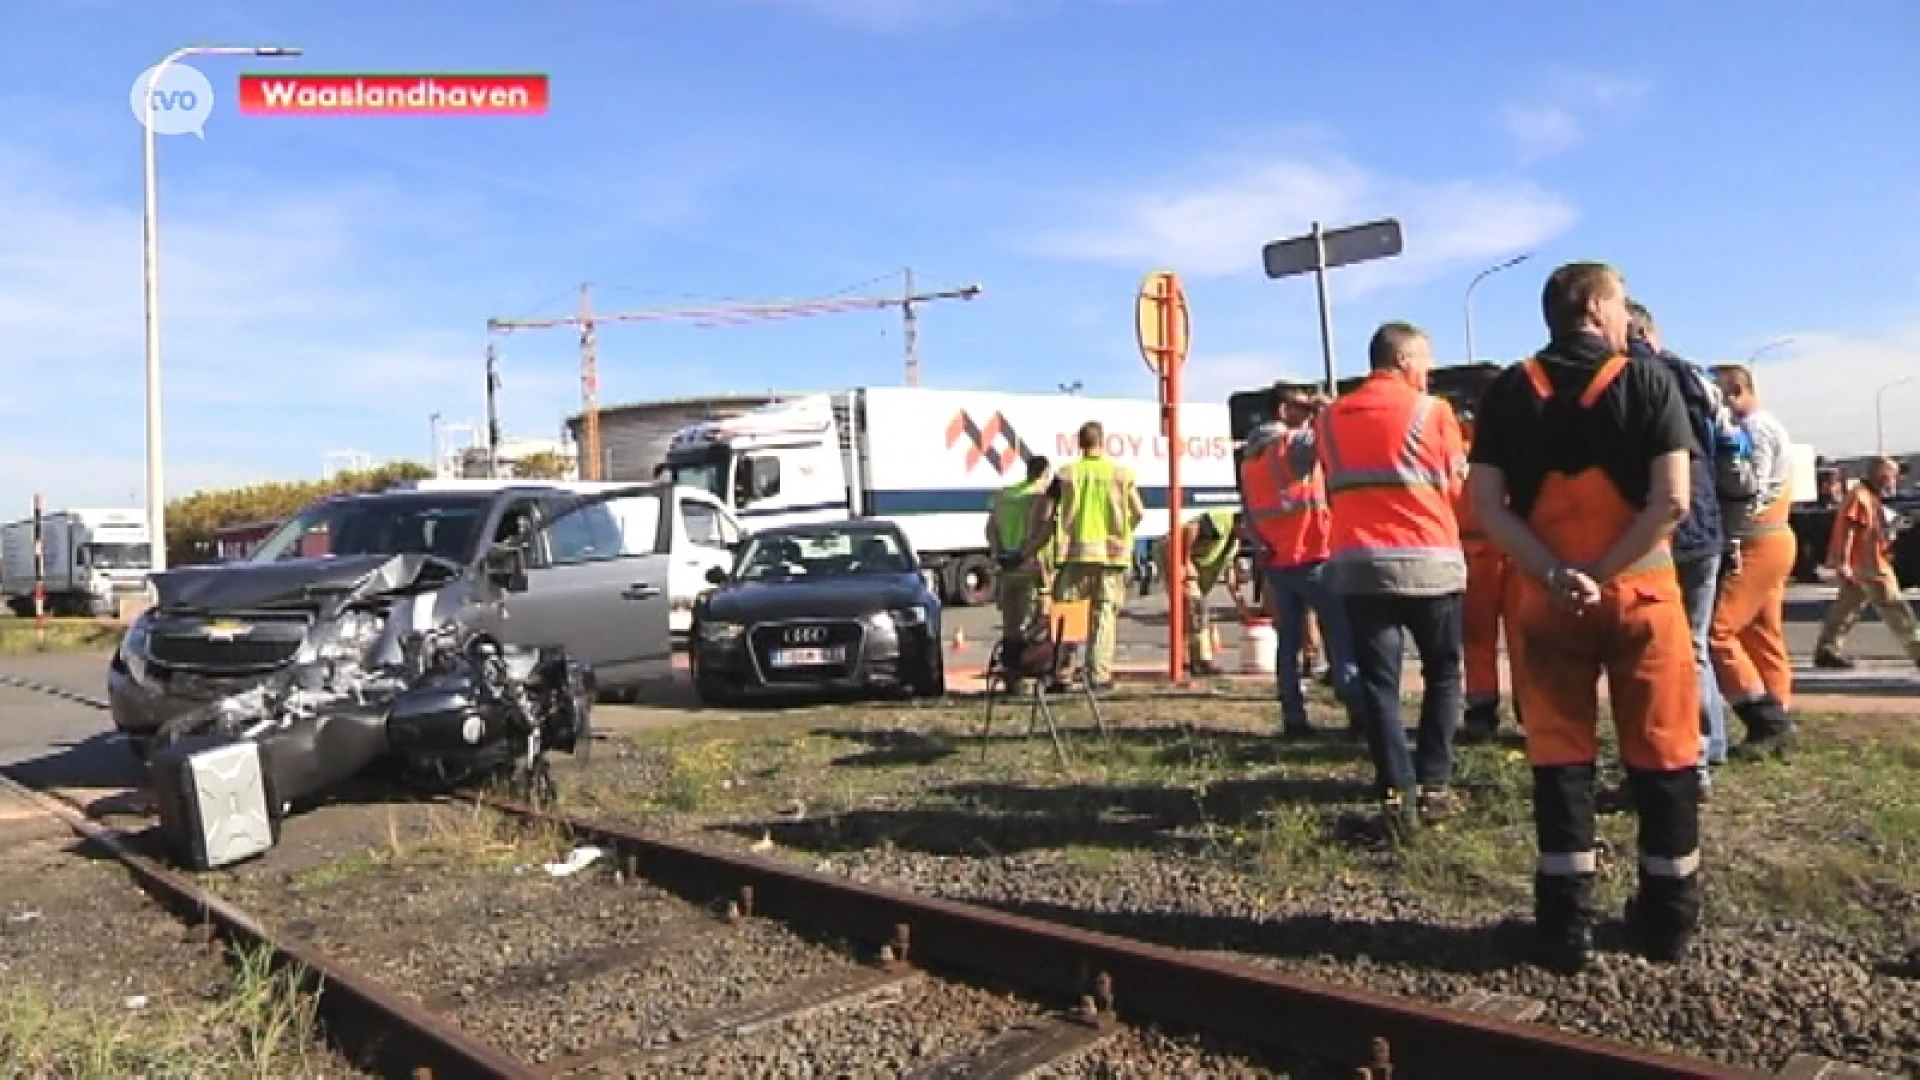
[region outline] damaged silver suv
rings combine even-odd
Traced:
[[[175,569],[152,578],[157,602],[129,628],[110,664],[108,687],[114,724],[144,760],[157,745],[192,736],[256,737],[271,731],[305,730],[300,788],[324,786],[389,753],[443,772],[485,763],[500,736],[454,686],[435,696],[426,685],[447,674],[418,656],[424,647],[459,650],[479,639],[524,655],[513,671],[522,683],[563,653],[567,669],[551,675],[589,695],[672,677],[666,580],[671,552],[668,485],[638,486],[588,495],[531,485],[486,491],[395,491],[322,500],[282,525],[245,562]]]

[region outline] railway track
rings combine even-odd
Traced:
[[[6,782],[13,792],[111,856],[171,911],[227,940],[265,951],[315,996],[326,1035],[346,1059],[377,1074],[442,1078],[610,1075],[892,1075],[930,1078],[1050,1075],[1285,1075],[1407,1080],[1435,1077],[1676,1078],[1768,1075],[1592,1039],[1528,1023],[1529,1002],[1483,995],[1444,1009],[991,910],[855,882],[744,853],[721,851],[474,795],[473,804],[529,828],[604,849],[607,866],[556,882],[538,874],[461,877],[457,870],[408,874],[369,911],[366,880],[347,878],[297,900],[283,896],[241,906],[159,863],[146,850],[153,836],[91,821],[80,806]],[[1810,1059],[1789,1063],[1781,1078],[1859,1076]]]

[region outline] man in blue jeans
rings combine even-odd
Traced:
[[[1702,744],[1701,776],[1703,791],[1710,777],[1709,768],[1725,763],[1728,743],[1724,704],[1711,663],[1707,637],[1717,596],[1720,564],[1727,545],[1717,492],[1717,471],[1714,456],[1719,443],[1722,405],[1715,384],[1692,364],[1665,349],[1651,315],[1641,303],[1630,301],[1630,354],[1636,362],[1664,364],[1679,385],[1696,443],[1691,453],[1690,507],[1686,518],[1673,530],[1670,545],[1686,608],[1700,687]]]
[[[1323,400],[1310,389],[1282,384],[1277,389],[1276,422],[1250,439],[1240,474],[1247,524],[1257,542],[1267,587],[1273,596],[1278,644],[1276,667],[1283,736],[1298,737],[1310,734],[1299,665],[1309,609],[1318,617],[1331,680],[1336,696],[1345,703],[1355,671],[1343,607],[1321,582],[1321,571],[1328,554],[1329,512],[1322,473],[1312,451],[1311,426]],[[1355,730],[1350,712],[1349,731]]]

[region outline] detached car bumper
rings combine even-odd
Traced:
[[[863,619],[814,619],[762,624],[718,634],[706,626],[694,630],[689,645],[691,665],[696,681],[711,689],[731,693],[776,693],[793,691],[938,686],[944,674],[937,625],[926,622],[902,626],[882,617]]]

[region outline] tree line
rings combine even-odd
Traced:
[[[215,557],[215,534],[236,525],[282,520],[327,496],[380,491],[401,483],[432,477],[433,469],[420,463],[402,460],[363,470],[343,470],[321,480],[262,483],[233,488],[198,491],[170,502],[167,513],[167,547],[170,566],[210,561]],[[567,476],[570,463],[564,455],[547,452],[526,455],[513,464],[514,476],[531,479],[557,479]]]

